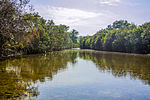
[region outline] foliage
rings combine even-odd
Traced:
[[[26,18],[27,25],[28,23],[32,31],[31,34],[33,35],[32,39],[33,38],[32,42],[29,45],[31,49],[26,52],[30,52],[28,53],[46,52],[56,50],[60,50],[70,48],[72,48],[72,40],[70,39],[68,29],[69,31],[69,27],[65,25],[55,25],[53,21],[52,20],[48,20],[48,21],[44,19],[37,14],[36,13],[34,14],[27,14],[23,16]]]
[[[73,29],[69,34],[69,36],[73,43],[73,48],[79,48],[80,46],[78,40],[78,36],[79,34],[77,30]]]
[[[27,8],[30,9],[31,7],[29,4],[28,6],[29,0],[3,0],[1,1],[0,2],[0,14],[1,12],[0,19],[0,58],[5,57],[12,55],[12,56],[17,54],[18,53],[24,54],[33,53],[39,53],[57,50],[59,50],[71,48],[74,46],[79,46],[79,44],[77,44],[77,38],[78,32],[75,30],[71,30],[73,31],[69,32],[68,33],[69,27],[65,25],[55,25],[53,21],[51,20],[46,20],[43,18],[37,13],[27,13],[25,9]]]
[[[99,31],[94,35],[89,37],[82,37],[80,41],[80,48],[85,49],[94,49],[98,50],[113,51],[118,52],[135,53],[141,53],[146,54],[150,53],[150,22],[148,23],[142,24],[144,25],[137,26],[131,23],[129,23],[125,20],[121,20],[119,21],[115,21],[112,25],[108,25],[108,27]]]
[[[20,48],[18,45],[19,41],[20,34],[24,34],[25,32],[25,25],[22,14],[25,13],[24,10],[25,8],[29,8],[26,6],[30,6],[28,4],[29,0],[1,0],[0,3],[0,57],[3,56],[8,56],[8,54],[16,54]]]

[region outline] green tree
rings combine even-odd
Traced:
[[[140,26],[136,26],[135,24],[129,23],[125,20],[119,20],[121,21],[116,21],[111,25],[107,25],[109,26],[105,29],[102,29],[95,34],[95,35],[88,37],[82,37],[82,40],[80,42],[80,47],[83,49],[93,49],[100,50],[111,51],[120,52],[137,53],[150,53],[150,23],[146,23]]]

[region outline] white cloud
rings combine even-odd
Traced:
[[[150,21],[147,18],[148,15],[149,17],[149,12],[148,8],[146,8],[145,4],[140,2],[135,2],[135,0],[31,0],[31,3],[37,12],[39,12],[40,15],[46,19],[53,19],[56,24],[65,24],[69,26],[70,26],[71,30],[73,28],[77,30],[83,35],[87,34],[91,35],[95,33],[99,30],[99,29],[104,28],[109,24],[111,24],[113,21],[122,19],[126,19],[132,22],[136,22],[136,23],[140,24],[146,21]],[[142,5],[142,9],[141,7]],[[136,6],[136,10],[135,8]]]
[[[47,19],[52,19],[54,20],[56,24],[65,24],[73,26],[84,24],[85,24],[85,20],[86,20],[97,17],[102,15],[102,13],[89,12],[77,9],[73,9],[60,7],[46,6],[41,6],[37,7],[38,10],[42,10],[40,11],[39,11],[42,16],[43,14],[46,18]]]
[[[99,0],[99,3],[105,5],[117,6],[118,4],[119,2],[120,4],[121,0]]]
[[[70,26],[71,29],[73,29],[73,28],[79,31],[80,33],[80,35],[90,34],[94,34],[98,29],[106,27],[108,23],[112,23],[114,20],[118,18],[119,17],[115,14],[109,11],[102,11],[102,10],[97,12],[85,11],[80,9],[76,9],[60,7],[48,6],[40,5],[36,5],[35,8],[39,13],[41,16],[47,19],[53,19],[56,24],[64,24]]]

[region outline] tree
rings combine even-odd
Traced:
[[[11,54],[11,53],[13,54],[17,52],[20,48],[19,44],[22,44],[20,43],[19,43],[18,39],[20,35],[25,33],[25,25],[24,16],[23,18],[22,13],[25,13],[25,10],[23,9],[27,8],[27,7],[29,0],[1,0],[0,3],[0,56],[7,56],[7,54]]]
[[[80,47],[84,49],[93,49],[100,50],[111,51],[120,52],[137,53],[150,53],[150,23],[146,23],[140,26],[136,26],[135,24],[129,23],[125,20],[119,20],[121,21],[116,21],[111,25],[107,25],[109,26],[105,29],[102,29],[99,31],[94,35],[90,37],[82,37],[82,40],[80,42]]]
[[[71,31],[73,32],[68,32],[69,28],[68,26],[64,25],[54,25],[56,24],[52,21],[54,20],[46,20],[43,18],[37,13],[27,13],[25,9],[25,8],[29,8],[27,6],[29,2],[29,0],[4,0],[0,1],[0,14],[1,12],[0,19],[1,23],[0,24],[0,58],[6,56],[15,55],[19,53],[20,54],[37,53],[41,53],[50,51],[66,49],[71,48],[78,43],[77,42],[78,36],[77,38],[78,32],[75,30]],[[74,45],[73,43],[74,41]]]
[[[77,32],[74,28],[70,33],[70,37],[73,42],[73,43],[77,43],[78,35],[79,34],[78,31]]]

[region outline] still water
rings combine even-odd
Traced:
[[[18,100],[22,99],[23,100],[150,100],[150,56],[142,55],[125,54],[119,53],[103,52],[91,50],[64,50],[66,51],[53,52],[45,54],[29,55],[10,60],[0,61],[0,100],[5,100],[9,99]]]

